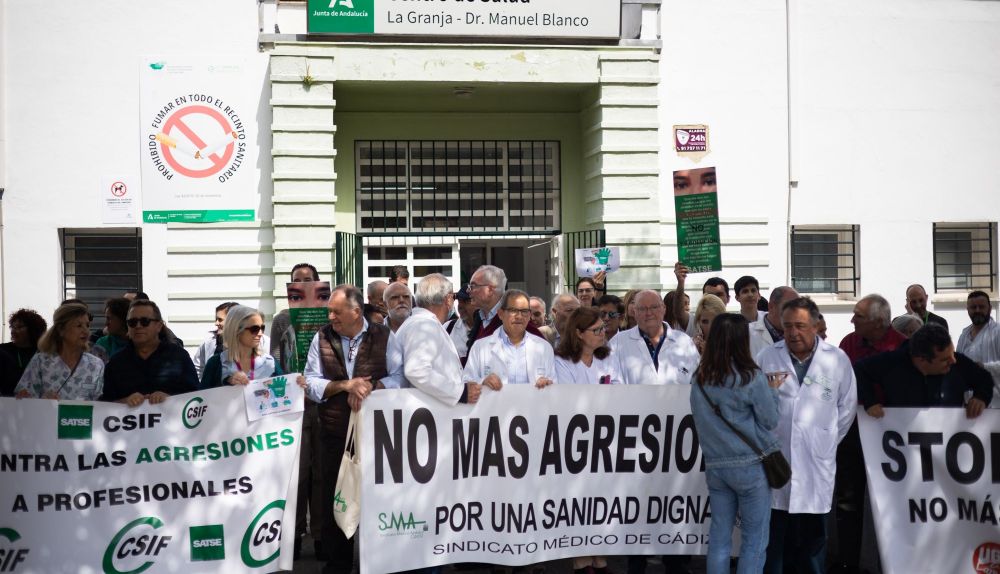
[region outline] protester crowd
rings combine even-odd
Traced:
[[[460,289],[439,273],[425,276],[411,289],[406,267],[394,267],[388,281],[374,281],[363,290],[342,284],[319,297],[330,321],[314,335],[303,363],[294,361],[295,329],[287,310],[275,315],[268,337],[261,312],[229,301],[215,307],[215,331],[191,356],[168,328],[157,305],[139,292],[105,302],[106,329],[95,341],[86,304],[68,299],[54,311],[50,325],[37,312],[24,308],[10,315],[11,342],[0,345],[0,394],[22,398],[117,401],[133,406],[204,388],[243,384],[299,368],[306,398],[301,445],[296,553],[309,522],[317,554],[327,561],[325,572],[348,574],[356,564],[357,548],[335,525],[332,514],[334,488],[345,445],[349,416],[373,392],[412,387],[446,404],[477,403],[485,388],[501,393],[506,385],[531,385],[541,394],[552,384],[693,384],[691,407],[702,447],[712,507],[708,572],[730,572],[731,533],[738,521],[743,536],[737,572],[825,573],[830,562],[837,572],[858,572],[865,496],[865,473],[856,418],[858,405],[876,419],[893,407],[963,407],[970,419],[1000,404],[1000,326],[991,318],[992,303],[982,290],[967,294],[969,321],[955,345],[942,318],[927,311],[927,292],[918,284],[905,290],[906,313],[893,318],[888,299],[874,293],[858,300],[853,312],[854,331],[836,345],[826,340],[825,322],[815,302],[788,286],[776,287],[763,299],[756,278],[742,276],[732,288],[719,276],[706,280],[693,314],[685,288],[687,269],[678,262],[676,291],[630,290],[621,298],[606,292],[604,273],[577,281],[574,293],[561,293],[550,301],[508,287],[503,269],[482,265]],[[761,457],[779,452],[789,461],[795,481],[772,490],[761,465]],[[573,558],[575,574],[609,573],[604,557]],[[313,265],[299,264],[291,272],[292,283],[317,283],[321,278]],[[835,504],[838,555],[827,557],[827,520]],[[663,556],[666,574],[686,572],[690,557]],[[641,574],[647,566],[646,556],[628,559],[628,574]],[[739,305],[739,313],[726,311],[733,297]]]

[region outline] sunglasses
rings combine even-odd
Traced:
[[[613,312],[603,311],[599,314],[603,318],[619,318],[622,314],[618,312]]]
[[[160,321],[158,319],[146,317],[141,317],[139,318],[130,318],[125,321],[129,328],[134,328],[140,325],[147,328],[151,323]]]
[[[263,325],[254,325],[248,326],[243,329],[250,332],[251,334],[255,336],[261,333],[265,330],[265,326]]]

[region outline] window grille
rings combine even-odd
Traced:
[[[959,290],[963,291],[980,290],[993,292],[995,286],[996,264],[996,247],[997,223],[933,223],[935,291]]]
[[[76,298],[85,301],[94,317],[91,327],[96,331],[105,327],[104,304],[107,299],[121,296],[127,291],[142,291],[141,228],[116,228],[99,230],[65,229],[60,230],[63,258],[64,299]]]
[[[556,232],[559,227],[560,176],[559,143],[552,141],[357,141],[356,146],[356,186],[358,230],[367,235],[381,233],[465,232]]]
[[[844,226],[791,226],[791,266],[792,286],[801,293],[830,294],[845,296],[857,296],[859,282],[858,269],[858,226],[854,225]]]

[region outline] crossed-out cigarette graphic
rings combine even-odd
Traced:
[[[217,153],[223,150],[238,137],[237,132],[231,131],[215,143],[202,149],[195,148],[190,145],[175,139],[161,132],[156,135],[156,140],[163,145],[167,146],[196,159],[202,159],[206,157]]]

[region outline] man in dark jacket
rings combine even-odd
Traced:
[[[978,417],[993,398],[992,380],[988,372],[967,357],[955,351],[948,331],[939,325],[928,322],[895,351],[871,357],[854,365],[858,383],[859,403],[863,404],[869,415],[879,419],[884,415],[883,407],[965,407],[969,418]],[[972,391],[972,397],[966,404],[965,393]]]
[[[349,540],[335,523],[333,516],[335,488],[344,451],[351,409],[359,409],[361,403],[387,374],[386,353],[390,332],[384,325],[368,323],[363,316],[364,299],[361,291],[350,285],[340,285],[332,293],[328,305],[329,323],[317,332],[310,345],[304,374],[307,381],[307,395],[318,404],[322,467],[323,493],[322,514],[319,519],[324,549],[327,555],[327,563],[323,573],[350,574],[353,563],[353,538]]]
[[[101,400],[122,402],[134,407],[147,400],[152,404],[163,402],[169,396],[198,390],[198,379],[194,364],[186,351],[166,339],[161,313],[157,305],[150,300],[136,299],[130,305],[126,319],[129,342],[127,346],[111,358],[104,371],[104,385]]]
[[[506,289],[507,280],[504,270],[491,265],[482,265],[474,272],[467,287],[471,299],[477,310],[474,314],[474,320],[467,343],[467,353],[476,340],[492,335],[502,324],[499,314],[500,303]],[[526,332],[541,338],[545,338],[533,324],[529,322]],[[462,357],[462,363],[464,367],[466,357]]]

